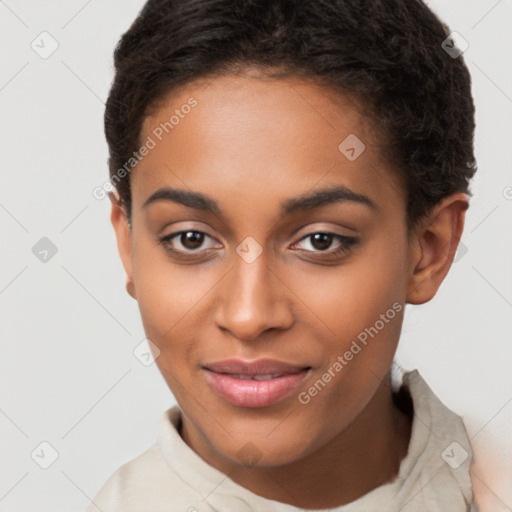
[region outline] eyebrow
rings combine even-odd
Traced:
[[[377,212],[379,209],[375,202],[365,195],[357,193],[342,185],[333,187],[321,189],[293,198],[288,198],[281,203],[281,216],[286,216],[294,213],[301,212],[337,203],[349,202],[353,202],[365,205]],[[169,201],[181,204],[187,207],[219,215],[221,215],[221,210],[216,200],[204,194],[197,192],[167,187],[162,187],[153,193],[143,204],[143,209],[154,203],[160,201]]]

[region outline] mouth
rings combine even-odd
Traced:
[[[256,361],[228,360],[205,364],[202,368],[205,372],[206,380],[214,392],[229,404],[241,407],[248,407],[253,408],[270,406],[282,400],[291,394],[304,380],[310,373],[311,367],[287,363],[282,361],[267,359],[256,360]]]

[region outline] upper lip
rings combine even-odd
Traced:
[[[270,359],[263,359],[248,361],[233,359],[225,360],[208,363],[202,366],[205,368],[216,373],[220,373],[251,376],[260,375],[283,374],[290,374],[299,372],[311,367],[298,364],[294,364],[282,361]]]

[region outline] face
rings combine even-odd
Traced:
[[[305,457],[339,435],[366,408],[388,375],[398,341],[408,289],[411,260],[406,230],[406,192],[398,174],[384,164],[377,139],[368,121],[348,99],[314,84],[295,79],[269,80],[246,75],[192,82],[166,98],[144,123],[141,140],[151,147],[131,174],[132,226],[128,244],[122,242],[123,220],[116,225],[123,264],[132,283],[146,335],[158,349],[156,363],[182,410],[186,438],[208,457],[240,464],[250,455],[259,466],[278,466]]]

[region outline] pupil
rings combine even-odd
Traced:
[[[329,247],[331,243],[331,235],[322,233],[318,233],[313,236],[312,245],[317,249],[325,249]]]
[[[204,235],[202,233],[191,231],[181,234],[181,241],[185,247],[191,249],[195,249],[201,246],[203,242]]]

